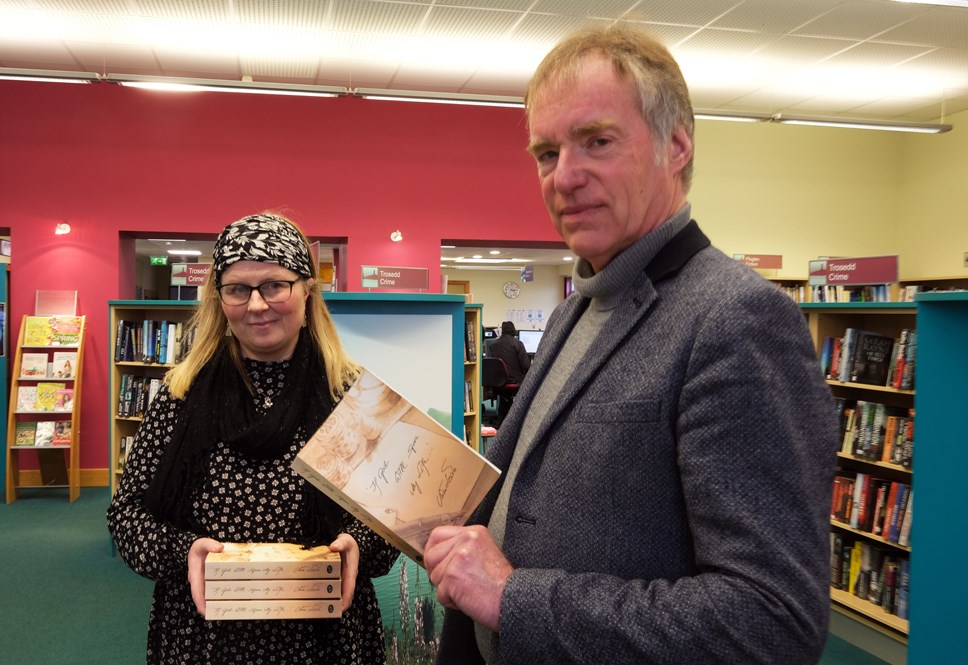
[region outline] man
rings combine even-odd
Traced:
[[[502,335],[490,345],[488,352],[490,356],[501,359],[504,363],[508,372],[508,383],[520,385],[531,364],[531,360],[522,342],[516,337],[517,331],[512,321],[503,321],[501,327]],[[513,393],[499,390],[498,419],[498,427],[500,427],[507,415],[513,400]]]
[[[687,89],[678,66],[664,47],[641,33],[616,28],[582,33],[555,47],[539,67],[526,92],[531,151],[537,162],[541,190],[556,229],[578,258],[574,278],[577,294],[562,303],[549,318],[541,349],[488,456],[505,473],[465,527],[438,527],[428,541],[424,559],[441,603],[448,607],[438,663],[503,663],[710,663],[790,665],[817,662],[826,637],[828,609],[828,514],[837,438],[835,412],[802,316],[793,302],[757,275],[713,248],[691,218],[687,198],[692,172],[693,120]]]

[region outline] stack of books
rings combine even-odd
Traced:
[[[205,565],[206,620],[255,620],[339,618],[341,614],[341,571],[340,556],[325,546],[309,549],[294,544],[282,543],[251,543],[239,544],[225,543],[223,552],[207,554]]]

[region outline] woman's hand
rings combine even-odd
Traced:
[[[205,599],[205,560],[209,552],[221,552],[224,547],[222,543],[210,538],[199,538],[193,542],[187,555],[188,571],[188,578],[190,585],[192,597],[198,613],[204,617],[206,604]]]
[[[340,553],[341,559],[341,589],[342,611],[345,612],[352,605],[359,568],[360,551],[357,543],[353,537],[346,533],[341,533],[329,546],[330,550]]]

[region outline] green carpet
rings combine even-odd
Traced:
[[[0,611],[3,627],[0,631],[0,649],[4,662],[28,665],[80,665],[84,663],[125,664],[144,662],[148,614],[153,583],[130,571],[112,552],[105,514],[109,499],[108,488],[82,488],[79,499],[72,504],[67,500],[67,490],[21,490],[17,502],[0,506],[0,563],[5,571],[0,592]]]
[[[83,488],[77,502],[69,503],[66,490],[21,490],[19,500],[9,505],[0,505],[0,564],[5,572],[0,578],[0,650],[3,662],[21,665],[128,665],[144,662],[147,623],[152,583],[132,573],[112,551],[104,515],[110,498],[108,488]],[[883,661],[841,639],[830,635],[820,665],[885,665]]]

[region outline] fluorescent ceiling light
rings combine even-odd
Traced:
[[[362,88],[356,88],[350,93],[365,99],[377,100],[468,105],[477,106],[513,107],[524,108],[523,98],[510,96],[484,95],[476,95],[460,93],[431,92],[402,90],[393,90]]]
[[[937,134],[947,132],[952,129],[952,125],[942,124],[929,124],[871,120],[859,120],[847,118],[827,118],[778,114],[771,121],[784,124],[862,129],[872,129],[888,131]]]
[[[207,91],[298,96],[333,97],[347,94],[348,90],[344,87],[277,83],[270,83],[213,79],[201,79],[108,74],[105,80],[125,86],[154,90],[177,92],[190,92]]]
[[[170,249],[166,252],[171,255],[192,256],[200,256],[202,251],[196,250],[186,250],[174,249]]]
[[[452,259],[444,257],[442,260],[447,261],[452,261],[458,264],[494,264],[517,263],[528,263],[527,259],[516,258],[508,259],[480,258],[457,257]]]
[[[918,4],[922,4],[957,7],[964,7],[968,8],[968,0],[895,0],[899,2]]]
[[[11,80],[64,83],[86,84],[98,80],[98,74],[90,72],[80,72],[68,71],[0,68],[0,80]]]
[[[694,109],[694,119],[715,120],[737,122],[769,122],[772,118],[771,114],[750,112],[750,113],[737,112],[711,109]]]

